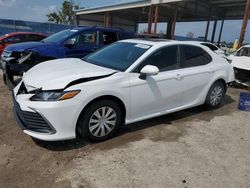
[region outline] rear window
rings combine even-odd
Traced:
[[[185,68],[199,66],[205,65],[211,62],[212,60],[211,56],[204,50],[201,48],[196,46],[186,45],[181,45],[180,48],[181,56],[180,60],[181,58],[180,66],[181,68]]]
[[[200,43],[203,45],[209,48],[213,51],[215,51],[219,49],[215,46],[211,44],[205,43]]]
[[[237,53],[236,51],[236,56],[245,56],[250,57],[250,48],[246,47],[241,48]]]

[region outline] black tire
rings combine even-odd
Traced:
[[[121,110],[118,104],[111,100],[103,100],[92,104],[81,114],[78,123],[78,132],[82,138],[85,138],[86,140],[93,141],[97,141],[97,142],[106,140],[112,137],[122,123]],[[105,122],[105,120],[101,120],[93,117],[98,117],[94,115],[99,109],[101,113],[99,115],[103,116],[102,112],[101,111],[104,107],[105,109],[108,114],[108,110],[113,109],[112,113],[110,117],[114,114],[115,114],[115,118],[108,120]],[[110,127],[112,128],[109,133],[109,131],[106,123],[108,121],[114,123],[114,125],[108,125],[109,129]],[[106,134],[107,135],[101,136],[101,132],[103,128],[105,132],[106,130]],[[90,120],[99,121],[99,123],[95,122],[91,125],[91,124]],[[98,123],[99,125],[94,130],[93,127],[97,126]],[[104,121],[104,125],[100,123],[102,122],[100,121]],[[97,131],[97,136],[93,134]],[[98,133],[98,127],[99,129],[99,136]],[[93,129],[91,133],[91,128]]]
[[[225,85],[220,81],[218,81],[214,83],[209,90],[209,91],[206,98],[205,105],[210,108],[218,108],[220,105],[225,95],[226,91]]]

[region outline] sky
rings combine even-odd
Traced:
[[[64,0],[0,0],[0,18],[5,19],[15,19],[20,20],[31,21],[46,22],[47,20],[46,14],[55,11],[59,10],[63,1]],[[193,23],[177,23],[175,35],[185,36],[189,32],[193,32],[196,37],[205,35],[206,23],[204,22],[197,22]],[[232,21],[225,21],[224,26],[224,31],[222,35],[222,41],[228,41],[226,42],[234,41],[239,35],[241,27],[242,21],[240,20]],[[86,8],[103,6],[104,5],[116,4],[126,2],[137,1],[135,0],[74,0],[82,7],[86,7]],[[250,22],[249,22],[245,38],[246,42],[250,43]],[[167,25],[164,23],[158,25],[158,32],[162,30],[165,34]],[[217,26],[217,33],[215,38],[218,39],[218,35],[221,23],[219,22]],[[146,27],[144,23],[139,26],[139,31],[143,31]],[[209,37],[211,38],[212,29],[213,27],[213,22],[210,25]]]

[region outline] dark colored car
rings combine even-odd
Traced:
[[[5,47],[7,47],[9,45],[17,43],[32,41],[40,41],[48,36],[45,35],[40,33],[30,32],[13,32],[15,33],[11,33],[1,36],[0,37],[0,55],[1,55]]]
[[[121,29],[100,28],[94,27],[76,27],[78,28],[69,29],[61,31],[46,38],[39,42],[27,42],[9,46],[4,51],[2,55],[2,59],[3,73],[5,84],[7,79],[13,83],[13,76],[22,76],[23,72],[25,72],[35,65],[44,61],[53,59],[70,57],[81,58],[97,50],[104,46],[112,43],[118,40],[126,39],[134,37],[134,33],[125,31]]]

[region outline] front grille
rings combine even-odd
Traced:
[[[49,125],[39,113],[30,112],[26,111],[22,111],[18,103],[17,103],[14,98],[14,109],[16,113],[17,116],[22,124],[23,128],[29,130],[41,133],[52,133],[54,132],[50,125]]]

